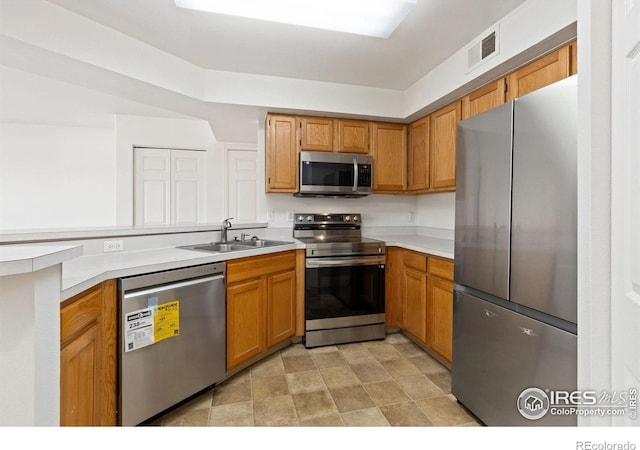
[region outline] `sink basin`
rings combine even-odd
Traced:
[[[237,242],[236,241],[224,243],[220,242],[185,246],[181,246],[177,248],[192,250],[212,252],[215,253],[223,253],[236,251],[249,250],[255,248],[270,247],[274,246],[291,244],[291,242],[266,240],[251,240],[247,241]]]

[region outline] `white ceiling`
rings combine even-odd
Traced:
[[[181,58],[205,69],[249,73],[402,90],[407,88],[525,1],[523,0],[418,0],[417,6],[388,39],[359,36],[345,33],[311,29],[295,26],[180,9],[176,7],[173,0],[48,0],[53,3]]]

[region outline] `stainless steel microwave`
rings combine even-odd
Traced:
[[[299,192],[294,195],[302,197],[315,196],[350,197],[362,197],[372,193],[373,171],[373,158],[368,155],[345,153],[319,152],[302,151],[300,155]]]

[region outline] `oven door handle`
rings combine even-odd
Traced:
[[[325,258],[311,259],[306,259],[306,268],[332,267],[349,266],[359,266],[380,265],[384,266],[385,262],[384,257],[377,257],[361,258],[357,258],[329,259]]]

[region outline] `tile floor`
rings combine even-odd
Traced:
[[[235,375],[218,386],[155,421],[156,426],[267,426],[371,426],[476,426],[481,424],[458,403],[450,392],[450,371],[400,333],[388,335],[385,340],[306,349],[302,344],[295,344],[272,355]]]

